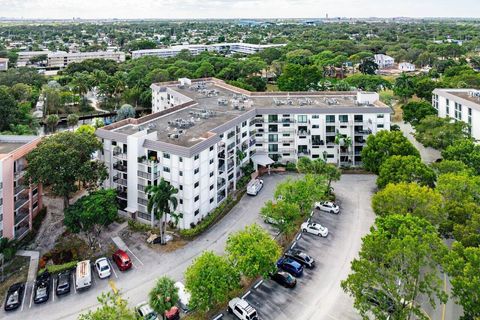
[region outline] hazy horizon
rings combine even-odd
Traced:
[[[254,19],[323,18],[327,15],[331,17],[362,18],[392,18],[396,17],[417,18],[480,18],[480,0],[458,0],[454,2],[450,0],[403,0],[391,5],[385,5],[386,1],[374,0],[244,0],[240,1],[230,0],[142,0],[118,0],[113,3],[108,0],[0,0],[2,7],[1,17],[13,19],[70,19],[74,18],[89,19]]]

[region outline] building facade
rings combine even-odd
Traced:
[[[103,59],[116,61],[118,63],[125,61],[125,53],[121,52],[107,51],[99,51],[95,52],[78,52],[74,53],[60,52],[53,52],[48,54],[47,59],[47,68],[59,68],[61,69],[67,67],[71,63],[77,62],[78,63],[88,59]]]
[[[217,43],[219,44],[203,45],[180,45],[162,49],[149,49],[132,51],[132,58],[134,59],[146,56],[156,56],[164,58],[174,57],[179,54],[183,50],[188,50],[193,55],[197,55],[203,52],[225,52],[245,54],[255,54],[267,48],[278,47],[284,46],[284,44],[272,44],[266,45],[242,43]]]
[[[383,54],[375,54],[374,56],[374,60],[377,65],[378,65],[379,69],[382,69],[392,67],[395,63],[395,61],[393,57]]]
[[[151,85],[153,114],[139,119],[128,119],[97,130],[97,136],[102,139],[104,147],[101,157],[109,169],[110,174],[105,186],[116,188],[122,209],[147,223],[151,219],[146,210],[147,198],[144,187],[157,183],[162,177],[179,190],[177,211],[183,214],[179,228],[190,228],[207,215],[235,190],[237,181],[242,175],[242,167],[252,161],[255,166],[274,161],[284,163],[297,161],[302,156],[324,159],[328,162],[348,166],[355,166],[361,163],[361,151],[368,136],[380,130],[389,130],[391,109],[380,102],[376,93],[351,92],[255,93],[231,86],[217,79],[202,79],[198,80],[180,79],[181,81]]]
[[[17,240],[25,237],[32,228],[33,219],[42,207],[42,194],[41,186],[37,185],[28,187],[26,186],[24,177],[27,164],[25,157],[30,151],[34,149],[40,140],[40,138],[35,136],[0,136],[0,238],[4,237]]]
[[[0,71],[7,71],[8,69],[8,65],[9,59],[7,58],[0,58]]]
[[[438,116],[443,118],[448,117],[456,120],[466,122],[469,126],[469,132],[475,140],[480,140],[480,90],[472,89],[434,89],[432,97],[432,104],[438,111]]]
[[[401,62],[403,63],[399,63],[398,68],[400,71],[407,72],[414,72],[416,69],[415,65],[411,63],[405,62]]]

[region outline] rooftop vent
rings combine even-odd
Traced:
[[[186,129],[191,127],[195,124],[194,121],[195,120],[186,120],[181,118],[177,118],[172,121],[168,121],[168,125],[173,127],[175,128]]]

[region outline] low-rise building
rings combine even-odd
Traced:
[[[17,53],[18,55],[17,61],[16,65],[19,67],[23,67],[29,65],[32,58],[35,58],[41,56],[48,56],[49,53],[50,55],[50,51],[22,51]]]
[[[242,43],[219,43],[217,44],[205,45],[199,44],[201,45],[194,44],[180,45],[162,49],[148,49],[132,51],[132,57],[133,59],[145,56],[157,56],[165,58],[173,57],[177,55],[182,51],[185,50],[189,51],[192,55],[197,55],[203,52],[209,51],[210,52],[225,52],[245,54],[255,54],[267,48],[284,46],[284,44],[272,44],[266,45]]]
[[[27,164],[25,158],[28,153],[36,147],[40,140],[38,136],[0,136],[0,238],[4,237],[17,240],[22,238],[27,235],[32,228],[32,221],[42,207],[42,191],[40,185],[35,185],[27,186],[24,176]]]
[[[81,62],[88,59],[100,59],[113,60],[119,63],[125,61],[125,52],[103,51],[98,51],[96,52],[77,52],[73,53],[61,52],[54,52],[48,54],[47,63],[47,68],[59,68],[61,69],[67,67],[71,63],[77,62]]]
[[[383,54],[375,54],[374,56],[374,60],[377,65],[378,65],[379,69],[382,69],[392,67],[395,63],[395,61],[393,57]]]
[[[405,62],[401,62],[403,63],[399,63],[398,68],[400,71],[405,72],[414,72],[416,69],[415,65],[411,63]]]
[[[438,117],[449,117],[459,121],[463,121],[469,125],[469,131],[472,137],[476,140],[480,140],[480,90],[472,89],[434,89],[432,97],[432,104],[438,111]]]
[[[352,92],[278,92],[260,93],[250,92],[227,84],[220,80],[212,78],[196,80],[181,79],[177,82],[152,84],[152,114],[139,119],[127,119],[96,130],[97,136],[102,139],[104,147],[101,156],[110,173],[105,186],[117,189],[121,208],[135,218],[148,223],[152,218],[147,211],[148,198],[144,191],[147,186],[156,184],[162,177],[179,190],[177,211],[184,215],[179,224],[179,228],[190,228],[200,221],[235,191],[237,182],[243,176],[242,167],[251,162],[257,167],[270,165],[275,162],[285,163],[297,161],[299,157],[319,158],[338,165],[355,166],[361,164],[361,151],[369,135],[380,130],[389,130],[391,109],[379,101],[378,93]]]
[[[9,59],[7,58],[0,58],[0,71],[7,71],[8,69],[8,65]]]

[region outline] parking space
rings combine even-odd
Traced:
[[[317,265],[312,269],[304,269],[303,275],[297,279],[297,286],[293,289],[284,288],[268,278],[250,289],[245,299],[257,309],[260,319],[269,320],[305,319],[314,320],[355,320],[361,318],[354,309],[352,299],[341,290],[340,283],[348,274],[350,269],[350,261],[357,255],[361,242],[362,235],[366,234],[374,218],[370,205],[370,199],[374,186],[374,178],[370,176],[343,176],[341,181],[335,185],[337,201],[342,211],[338,215],[315,210],[310,220],[329,228],[329,235],[325,238],[305,233],[299,233],[298,239],[291,244],[297,249],[304,251],[315,259]],[[224,312],[222,319],[237,319],[232,315]]]

